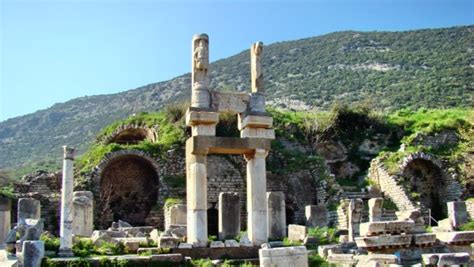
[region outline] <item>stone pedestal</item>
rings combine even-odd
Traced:
[[[315,205],[307,205],[305,207],[306,225],[309,227],[323,227],[327,226],[327,210],[325,206]]]
[[[267,192],[268,216],[267,225],[268,223],[268,238],[273,240],[278,239],[283,239],[286,235],[286,219],[285,200],[285,196],[283,192]]]
[[[257,246],[267,242],[268,233],[267,230],[267,209],[266,186],[266,166],[265,159],[267,152],[263,149],[256,149],[254,154],[246,156],[247,162],[247,202],[248,222],[247,226],[248,236],[253,245]]]
[[[62,181],[61,208],[60,231],[60,246],[58,254],[63,257],[69,257],[73,256],[72,247],[73,217],[73,179],[74,149],[66,146],[64,146],[63,174]]]
[[[165,230],[169,229],[171,225],[186,225],[187,221],[187,206],[184,204],[177,204],[170,206],[165,212]]]
[[[349,241],[353,242],[355,237],[359,235],[359,226],[362,218],[363,204],[363,200],[361,199],[352,199],[350,202],[348,209],[348,223]]]
[[[26,219],[40,219],[41,217],[41,206],[40,201],[32,198],[20,198],[18,201],[18,210],[17,219],[19,223],[20,223]]]
[[[455,201],[453,202],[448,202],[447,205],[447,213],[452,225],[455,229],[457,229],[462,225],[468,222],[468,214],[466,209],[466,205],[464,201]]]
[[[187,181],[186,185],[187,199],[187,242],[192,244],[195,247],[203,247],[207,246],[208,235],[207,226],[207,165],[206,167],[207,159],[207,155],[202,155],[186,154],[187,168]]]
[[[383,198],[372,198],[368,200],[369,210],[369,222],[374,222],[381,221],[382,216]]]
[[[25,241],[24,240],[22,249],[23,255],[23,267],[37,267],[41,266],[41,262],[44,255],[45,250],[44,243],[43,241]]]
[[[238,193],[228,192],[223,192],[219,194],[218,221],[218,237],[220,240],[233,239],[237,237],[240,232],[240,198]]]
[[[84,236],[91,237],[93,230],[93,196],[92,192],[88,191],[78,191],[73,193],[73,234],[76,236]]]
[[[0,197],[0,244],[4,243],[9,231],[10,231],[11,225],[11,201],[9,198],[5,197]]]

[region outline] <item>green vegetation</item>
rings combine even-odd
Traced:
[[[45,250],[49,251],[53,251],[57,252],[58,251],[60,246],[60,242],[59,238],[53,236],[42,234],[41,233],[40,240],[44,241],[45,249]]]
[[[182,120],[176,120],[178,115],[176,109],[170,108],[158,113],[142,113],[114,123],[104,128],[97,136],[97,141],[78,161],[78,168],[82,174],[89,171],[98,164],[106,154],[116,151],[126,149],[130,149],[139,150],[147,153],[152,156],[160,156],[165,152],[174,146],[183,145],[185,138],[185,132],[184,125]],[[159,137],[156,143],[145,140],[138,143],[129,145],[125,144],[118,144],[114,143],[106,144],[103,140],[121,126],[130,124],[143,125],[152,128],[157,127],[157,133]]]
[[[311,253],[308,255],[309,265],[311,267],[330,267],[331,265],[317,254],[318,253]]]
[[[167,198],[165,201],[164,207],[163,207],[165,210],[174,205],[179,204],[183,204],[184,202],[184,200],[180,198]]]
[[[312,227],[308,228],[308,236],[317,238],[318,240],[318,244],[321,245],[325,245],[338,242],[337,241],[335,235],[336,230],[335,228],[323,227]]]
[[[462,231],[474,231],[474,220],[470,220],[469,222],[461,226],[460,229]]]

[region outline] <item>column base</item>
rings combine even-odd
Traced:
[[[66,249],[59,249],[58,254],[58,256],[63,257],[74,257],[74,253],[73,253],[72,249],[68,248]]]

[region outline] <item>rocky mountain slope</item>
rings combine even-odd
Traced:
[[[449,107],[474,106],[473,94],[474,82],[474,25],[459,27],[398,32],[363,32],[345,31],[300,40],[275,43],[266,47],[263,62],[269,103],[276,106],[294,109],[327,109],[333,102],[352,103],[363,102],[380,109],[397,109],[403,107]],[[36,163],[43,164],[54,164],[61,156],[61,146],[65,144],[76,146],[80,153],[85,150],[99,129],[114,121],[142,111],[155,111],[174,101],[184,101],[190,96],[190,75],[186,74],[168,81],[151,84],[135,89],[116,94],[77,98],[34,113],[0,122],[0,169],[16,169]],[[237,55],[214,62],[211,66],[211,88],[215,90],[249,90],[249,56],[247,50]]]

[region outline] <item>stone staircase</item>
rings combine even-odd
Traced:
[[[342,195],[342,198],[345,199],[355,199],[359,198],[365,200],[370,199],[370,196],[368,192],[354,191],[344,191]]]

